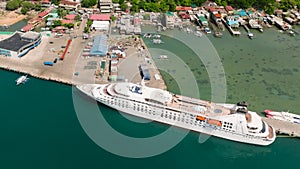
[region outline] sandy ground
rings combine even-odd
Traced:
[[[3,15],[0,15],[0,26],[8,25],[8,26],[18,22],[26,18],[26,15],[20,15],[18,14],[13,11],[8,13],[7,13]]]

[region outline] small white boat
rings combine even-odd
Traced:
[[[151,38],[152,35],[150,33],[146,33],[146,35],[145,33],[143,37],[146,38]]]
[[[295,36],[295,32],[291,30],[288,32],[291,36]]]
[[[211,34],[211,32],[210,28],[206,27],[205,30],[205,31],[207,34]]]
[[[153,44],[160,44],[165,43],[160,39],[153,39]]]
[[[200,31],[196,31],[195,34],[195,36],[200,37],[202,37],[202,33]]]
[[[168,59],[168,56],[166,55],[160,55],[159,58],[162,59]]]
[[[254,34],[249,32],[248,35],[248,36],[251,40],[254,36]]]
[[[16,81],[16,85],[19,85],[25,83],[29,78],[28,79],[27,75],[22,75],[24,76],[20,76]]]
[[[153,38],[158,38],[158,40],[161,36],[159,34],[155,34],[154,36],[153,34]]]

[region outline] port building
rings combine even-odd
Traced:
[[[168,12],[164,13],[162,20],[162,25],[167,28],[173,29],[175,25],[175,18],[176,18],[173,12]]]
[[[16,32],[9,37],[0,41],[0,55],[10,57],[22,57],[32,49],[39,45],[41,42],[41,34],[36,32],[34,32],[30,31],[25,33],[21,32]]]
[[[98,35],[94,37],[93,45],[91,49],[90,50],[90,51],[89,55],[92,56],[106,56],[107,52],[107,45],[108,37],[105,35]]]

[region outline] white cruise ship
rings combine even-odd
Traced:
[[[124,82],[125,83],[103,84],[90,84],[78,85],[76,86],[79,90],[103,104],[115,109],[132,115],[159,122],[176,126],[190,130],[218,137],[235,141],[240,142],[258,145],[268,145],[274,142],[276,137],[274,129],[265,122],[254,112],[247,110],[247,105],[243,102],[236,104],[219,104],[183,96],[179,95],[173,94],[165,90],[158,89],[132,83]]]

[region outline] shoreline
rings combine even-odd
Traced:
[[[0,16],[0,26],[10,26],[16,23],[21,21],[22,20],[26,19],[28,17],[25,15],[20,15],[13,12],[11,12],[6,15],[4,15]],[[18,15],[16,16],[10,16],[12,15]]]
[[[23,74],[26,74],[32,76],[32,77],[44,80],[56,82],[72,86],[73,85],[77,85],[74,82],[66,79],[58,78],[54,78],[50,76],[43,76],[36,73],[35,73],[28,71],[23,70],[23,71],[16,68],[12,68],[8,66],[3,66],[5,65],[0,64],[0,69],[7,71]]]

